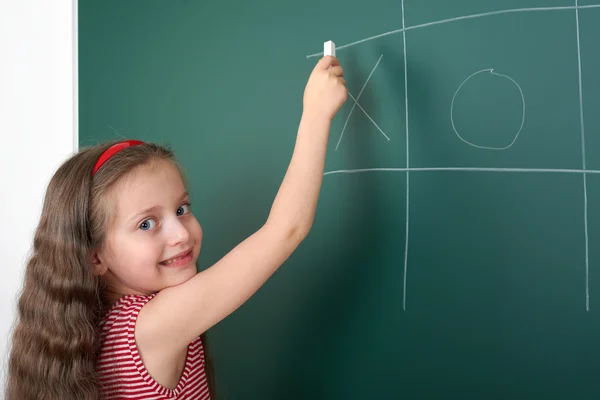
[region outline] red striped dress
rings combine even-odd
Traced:
[[[135,323],[140,310],[154,295],[145,296],[137,295],[128,295],[121,298],[111,307],[103,318],[101,324],[101,347],[97,365],[102,395],[105,399],[118,400],[128,399],[145,400],[149,399],[158,400],[174,399],[181,400],[206,400],[210,398],[204,364],[204,351],[200,336],[190,344],[183,373],[176,387],[171,389],[162,386],[151,377],[142,362],[135,343],[134,332]]]

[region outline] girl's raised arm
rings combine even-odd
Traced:
[[[139,346],[161,351],[180,351],[201,334],[230,314],[251,297],[284,262],[304,239],[311,229],[321,187],[327,146],[331,122],[347,96],[342,67],[334,56],[326,56],[319,61],[311,73],[304,92],[303,111],[290,164],[272,206],[268,219],[260,229],[242,242],[215,264],[181,285],[165,289],[141,310],[136,328],[136,338]]]

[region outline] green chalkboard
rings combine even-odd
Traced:
[[[303,87],[327,40],[334,40],[352,96],[337,115],[332,128],[323,187],[313,230],[296,252],[251,300],[209,332],[222,399],[594,399],[600,398],[600,52],[600,3],[554,0],[379,0],[227,1],[78,1],[79,45],[79,133],[82,146],[117,137],[137,138],[171,145],[188,172],[195,211],[206,233],[198,268],[205,269],[258,228],[266,218],[290,158],[301,113]]]

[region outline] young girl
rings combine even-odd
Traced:
[[[313,68],[304,92],[303,109],[291,162],[265,223],[212,267],[198,273],[196,267],[202,240],[202,229],[192,212],[180,170],[170,151],[154,144],[131,141],[104,144],[82,150],[59,168],[49,184],[33,245],[33,254],[27,265],[24,286],[18,304],[18,323],[15,329],[9,362],[7,400],[52,399],[215,399],[209,363],[205,354],[204,332],[235,310],[256,292],[307,236],[312,224],[322,180],[330,123],[347,97],[342,68],[335,57],[325,56]]]

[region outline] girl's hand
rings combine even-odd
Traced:
[[[324,118],[330,121],[334,118],[336,114],[347,98],[347,92],[346,83],[343,77],[343,70],[338,59],[332,56],[325,56],[317,63],[312,72],[307,83],[304,94],[304,114],[314,118]]]

